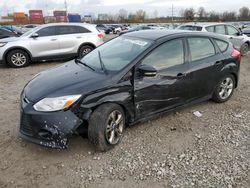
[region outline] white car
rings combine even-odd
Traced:
[[[183,30],[199,31],[210,32],[216,33],[221,35],[225,35],[238,51],[240,51],[243,56],[247,54],[250,48],[250,38],[242,33],[242,31],[241,31],[234,26],[230,24],[224,23],[189,23],[178,26],[176,29]]]
[[[70,58],[82,57],[103,43],[103,34],[96,29],[96,25],[89,24],[75,23],[54,23],[52,24],[45,24],[37,27],[27,32],[20,37],[13,37],[0,40],[0,63],[6,63],[12,67],[18,68],[28,66],[31,62],[36,61],[41,61]]]

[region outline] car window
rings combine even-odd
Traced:
[[[232,26],[227,26],[228,34],[228,35],[232,35],[237,36],[239,32],[237,29]]]
[[[188,42],[190,50],[192,61],[194,61],[199,60],[204,58],[209,57],[215,54],[215,49],[210,39],[206,38],[200,38],[197,37],[193,38],[188,38]]]
[[[214,32],[214,26],[210,26],[206,27],[206,30],[209,32]]]
[[[39,36],[40,37],[51,36],[56,35],[56,27],[52,26],[44,28],[43,28],[36,32]]]
[[[158,70],[160,70],[176,66],[184,63],[184,54],[183,43],[182,39],[178,39],[170,41],[169,41],[162,45],[157,48],[151,53],[143,60],[142,64],[147,64],[152,66]]]
[[[75,26],[79,34],[80,33],[89,33],[92,31],[90,31],[84,27],[80,26]]]
[[[215,26],[215,33],[220,34],[226,35],[226,33],[225,26],[223,25],[219,25]]]
[[[74,34],[76,32],[75,28],[71,26],[57,26],[56,29],[57,35]]]
[[[228,43],[224,41],[216,39],[214,39],[214,40],[222,52],[226,51],[228,47]]]

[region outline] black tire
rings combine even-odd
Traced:
[[[81,46],[78,53],[78,57],[81,58],[88,54],[90,52],[94,49],[93,47],[88,45],[83,45],[85,46]]]
[[[118,145],[122,138],[122,134],[124,130],[125,126],[125,115],[123,109],[119,105],[111,103],[107,103],[100,106],[93,112],[91,116],[89,121],[88,134],[88,138],[91,143],[100,151],[107,151]],[[120,112],[121,117],[122,129],[121,134],[118,134],[115,129],[116,129],[114,125],[111,126],[114,128],[108,128],[109,121],[112,116],[111,114],[116,112]],[[111,132],[113,132],[114,130],[114,133],[113,137],[116,134],[117,137],[119,137],[118,140],[113,140],[117,142],[112,144],[110,143],[108,138],[109,134],[108,132],[110,132],[110,138],[111,136]],[[108,131],[108,129],[110,130],[112,131]]]
[[[249,49],[249,45],[246,43],[245,43],[241,46],[240,51],[242,56],[246,56],[248,53]]]
[[[8,65],[14,68],[20,68],[28,66],[30,63],[30,58],[29,56],[25,51],[21,50],[17,49],[19,50],[14,50],[10,51],[7,55],[7,61]]]
[[[212,97],[212,99],[214,102],[221,103],[225,102],[229,100],[233,94],[235,88],[236,80],[235,82],[235,77],[232,75],[230,74],[224,77],[224,78],[220,80],[216,87]],[[225,92],[229,91],[227,92],[231,91],[231,92],[224,95],[223,92],[223,91]],[[224,81],[228,80],[226,79],[231,80],[228,84]],[[231,88],[232,90],[228,89]],[[224,96],[224,97],[222,96],[223,94]],[[227,85],[228,87],[225,86]]]

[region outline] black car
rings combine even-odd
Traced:
[[[11,37],[15,37],[18,35],[13,32],[3,28],[0,28],[0,39]]]
[[[102,31],[106,34],[109,34],[113,32],[114,31],[110,28],[102,24],[99,24],[95,27],[99,30]]]
[[[153,30],[147,31],[132,32],[116,38],[102,45],[81,59],[77,59],[55,68],[42,72],[33,78],[25,87],[21,95],[21,113],[20,136],[25,139],[38,144],[54,148],[67,148],[69,135],[77,134],[85,129],[87,130],[89,141],[102,151],[107,151],[119,143],[124,132],[125,126],[146,120],[154,116],[191,104],[212,99],[216,102],[221,103],[227,101],[232,95],[238,84],[241,55],[227,40],[221,36],[209,33],[182,31],[160,31]]]

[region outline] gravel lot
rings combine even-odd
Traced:
[[[22,69],[11,69],[5,66],[0,66],[0,102],[1,106],[0,121],[0,187],[56,187],[133,187],[226,187],[230,188],[239,187],[250,188],[250,67],[250,54],[248,57],[244,57],[241,66],[241,76],[239,88],[235,92],[231,100],[224,104],[216,104],[209,101],[157,118],[145,123],[135,125],[127,129],[123,140],[117,148],[105,153],[96,152],[86,138],[74,137],[71,141],[68,150],[52,150],[22,140],[17,137],[19,122],[19,95],[24,86],[33,76],[39,72],[60,64],[55,62],[51,63],[37,63]],[[202,112],[202,117],[197,117],[192,113],[196,111]]]

